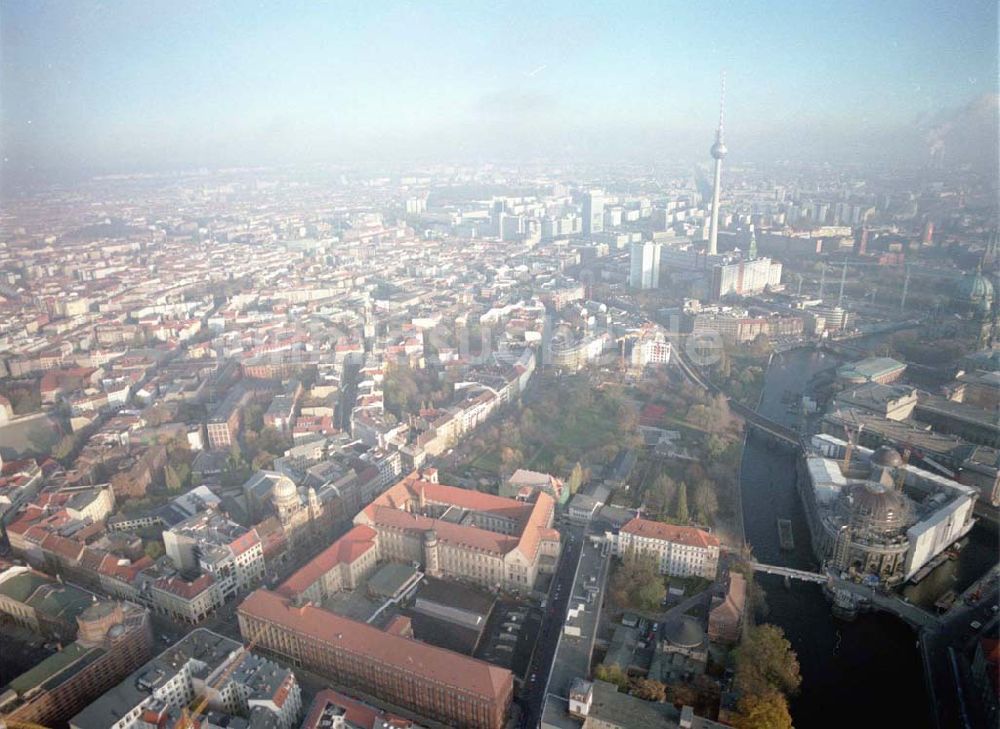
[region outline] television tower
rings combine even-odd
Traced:
[[[717,244],[719,213],[722,160],[728,152],[724,142],[724,124],[725,76],[723,72],[721,86],[719,123],[716,133],[716,140],[710,151],[711,155],[715,160],[711,218],[708,255],[716,255],[718,251]]]

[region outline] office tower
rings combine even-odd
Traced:
[[[717,244],[720,196],[721,175],[722,161],[728,151],[724,142],[724,132],[723,128],[724,112],[725,79],[723,75],[719,123],[716,134],[716,140],[711,148],[710,153],[715,160],[711,218],[709,241],[709,254],[714,255],[718,254]]]
[[[629,284],[632,288],[644,290],[658,288],[660,263],[661,244],[649,242],[637,242],[630,245],[630,267]]]
[[[856,255],[866,255],[869,236],[869,230],[866,224],[862,224],[859,228],[855,228],[854,235],[854,247]]]
[[[604,197],[602,192],[591,190],[585,194],[583,202],[583,234],[589,235],[603,231],[604,207]]]

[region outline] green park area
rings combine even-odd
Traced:
[[[581,377],[543,383],[537,389],[536,394],[501,422],[484,427],[471,437],[471,450],[474,455],[465,466],[488,476],[506,475],[519,468],[527,468],[564,477],[578,461],[585,469],[603,465],[614,459],[622,449],[634,447],[640,443],[637,414],[634,405],[625,396],[622,389],[608,386],[594,389],[586,379]]]

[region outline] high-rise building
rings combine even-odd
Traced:
[[[768,288],[773,289],[780,286],[783,264],[765,257],[736,261],[726,264],[716,265],[712,270],[712,277],[710,287],[710,295],[713,300],[717,300],[728,295],[746,296],[762,293]]]
[[[630,249],[630,266],[629,283],[630,287],[642,290],[655,289],[659,287],[659,279],[661,244],[647,241],[632,243]]]
[[[723,124],[724,118],[724,106],[725,80],[723,75],[719,122],[716,134],[716,140],[711,148],[710,153],[715,160],[711,218],[709,238],[709,255],[714,255],[718,253],[717,245],[722,161],[728,151],[725,145]]]
[[[586,235],[602,232],[604,228],[604,197],[601,191],[590,190],[584,195],[583,204],[583,233]]]

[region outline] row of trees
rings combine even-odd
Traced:
[[[683,480],[678,481],[666,472],[661,472],[647,487],[643,495],[643,502],[648,517],[684,525],[691,523],[710,526],[714,524],[721,508],[729,509],[731,505],[728,490],[735,482],[735,475],[729,474],[717,462],[709,466],[710,471],[718,471],[712,474],[699,463],[692,464],[685,470]]]

